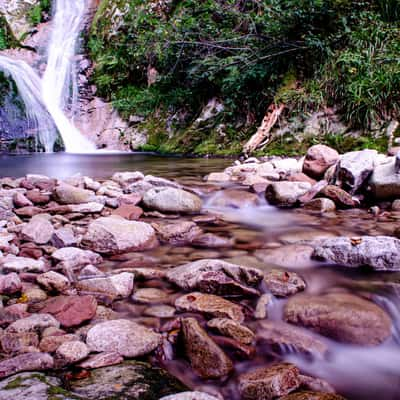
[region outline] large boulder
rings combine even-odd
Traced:
[[[387,313],[375,304],[371,302],[354,295],[345,293],[332,293],[324,295],[298,295],[290,299],[285,307],[284,316],[287,322],[303,326],[311,329],[321,334],[342,342],[350,343],[360,345],[377,345],[383,342],[391,336],[391,320]]]
[[[352,238],[348,237],[339,237],[326,239],[316,242],[314,251],[312,257],[321,260],[331,263],[341,265],[346,267],[355,268],[365,266],[372,268],[377,271],[400,271],[400,240],[394,237],[380,236],[372,237],[366,236]]]
[[[398,172],[396,165],[396,161],[393,159],[386,163],[378,165],[375,167],[369,182],[370,187],[373,194],[375,198],[380,199],[387,199],[396,198],[400,197],[400,175]]]
[[[269,185],[266,190],[266,198],[270,204],[276,205],[280,207],[290,207],[294,206],[298,202],[299,198],[307,193],[311,189],[312,185],[308,182],[300,182],[282,181],[278,181],[280,182],[275,182]]]
[[[259,269],[229,263],[223,260],[211,259],[204,259],[170,269],[167,273],[166,278],[184,290],[198,290],[202,292],[224,295],[247,294],[257,294],[255,287],[260,283],[263,277],[263,273]]]
[[[59,184],[54,190],[54,195],[60,204],[77,204],[88,203],[96,200],[96,196],[95,196],[94,192],[84,189],[83,189],[64,183]]]
[[[154,229],[148,223],[134,221],[130,221],[118,216],[111,216],[109,217],[102,217],[90,223],[86,234],[83,239],[83,243],[89,248],[100,253],[111,254],[115,254],[133,251],[137,251],[152,248],[158,243]]]
[[[199,213],[202,207],[202,200],[197,195],[181,189],[170,187],[155,187],[144,193],[143,202],[146,207],[157,210],[161,212],[180,213]]]
[[[327,169],[338,161],[339,157],[339,153],[335,150],[325,145],[318,144],[311,147],[307,151],[303,165],[303,172],[312,178],[319,179],[323,177]]]
[[[88,331],[86,340],[87,344],[92,351],[99,352],[103,351],[108,352],[112,351],[126,357],[137,357],[145,355],[152,352],[160,343],[161,339],[160,335],[147,328],[132,321],[124,319],[107,321],[97,324]]]
[[[364,183],[369,177],[374,169],[377,152],[376,150],[367,150],[349,152],[341,156],[336,169],[336,185],[340,186],[351,194],[355,193],[362,187]]]

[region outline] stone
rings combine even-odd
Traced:
[[[32,217],[36,215],[44,212],[42,208],[32,206],[29,206],[20,208],[14,210],[15,214],[16,214],[21,217]],[[9,215],[9,217],[12,217],[12,215]]]
[[[20,372],[31,371],[38,371],[50,369],[54,366],[54,360],[49,354],[45,353],[34,352],[36,353],[27,353],[16,356],[16,357],[1,361],[0,362],[0,379],[1,379]]]
[[[59,335],[54,335],[43,337],[41,341],[40,342],[39,347],[41,351],[51,353],[55,352],[61,345],[67,342],[75,341],[80,340],[78,336],[74,334],[61,334]],[[44,336],[44,334],[41,335]]]
[[[0,258],[0,265],[3,273],[15,272],[19,273],[26,272],[33,272],[40,273],[44,271],[46,267],[44,261],[40,259],[41,260],[36,260],[29,258],[23,257],[19,257],[9,254],[6,257]]]
[[[144,179],[144,174],[138,171],[134,171],[134,172],[115,172],[111,179],[116,182],[123,186],[134,182],[139,181]]]
[[[214,396],[212,396],[206,393],[197,391],[192,391],[194,392],[184,392],[167,396],[161,398],[160,400],[220,400],[220,399]]]
[[[85,360],[79,363],[79,367],[85,369],[94,369],[108,366],[115,365],[122,363],[124,359],[121,355],[116,352],[103,352],[91,356]]]
[[[118,216],[112,216],[108,217],[102,217],[90,223],[86,234],[83,239],[83,243],[92,250],[100,253],[111,254],[125,253],[131,251],[138,251],[152,248],[157,245],[157,241],[154,229],[148,223],[134,221],[130,221]]]
[[[59,328],[60,324],[52,315],[48,314],[33,314],[27,317],[19,319],[12,323],[8,326],[5,332],[8,333],[36,332],[40,332],[49,327]]]
[[[303,207],[307,210],[316,211],[321,213],[332,212],[336,210],[336,206],[333,200],[326,198],[317,198],[307,202]]]
[[[195,247],[208,248],[206,249],[219,248],[230,248],[234,246],[235,240],[232,238],[218,236],[214,234],[210,233],[206,233],[200,235],[196,237],[191,241],[191,245]]]
[[[22,288],[22,283],[19,276],[15,273],[11,273],[4,275],[0,275],[0,294],[3,295],[11,295],[20,292]]]
[[[211,198],[207,204],[208,207],[212,207],[233,208],[237,209],[249,207],[254,207],[260,204],[260,200],[257,194],[251,193],[247,191],[243,190],[233,189],[227,189],[225,190],[219,191]]]
[[[203,259],[171,269],[167,273],[166,278],[181,288],[187,291],[194,290],[198,290],[202,292],[223,295],[255,295],[259,293],[255,288],[261,281],[263,277],[263,273],[258,269],[230,263],[222,260],[214,259]]]
[[[240,375],[238,381],[238,389],[243,400],[271,400],[277,397],[286,395],[297,389],[300,385],[299,370],[295,365],[287,363],[281,363],[270,366],[258,368],[252,371]]]
[[[227,173],[223,172],[212,172],[214,173],[210,173],[207,177],[207,181],[212,182],[228,182],[231,180],[231,176]]]
[[[293,182],[307,182],[311,184],[313,187],[317,182],[317,181],[304,173],[298,173],[288,176],[287,180]]]
[[[97,277],[85,279],[76,282],[75,287],[81,292],[91,292],[99,294],[106,294],[113,298],[126,298],[130,296],[133,290],[134,284],[134,276],[132,273],[124,272],[122,273],[105,277]]]
[[[305,159],[303,163],[303,172],[309,176],[315,179],[319,179],[323,177],[328,168],[336,163],[339,159],[339,153],[335,150],[325,145],[318,144],[313,146],[309,148],[306,154]]]
[[[357,206],[358,202],[348,193],[342,189],[336,186],[332,185],[328,185],[321,190],[320,194],[325,197],[332,200],[338,208],[352,208]]]
[[[98,202],[90,202],[88,203],[76,204],[68,205],[69,212],[74,213],[89,214],[100,213],[104,208],[104,204],[102,204]]]
[[[143,309],[143,315],[159,318],[173,318],[175,315],[175,308],[171,306],[165,305],[152,305],[151,307],[147,307],[144,311]]]
[[[16,321],[16,320],[24,318],[29,316],[29,313],[27,312],[28,306],[26,303],[18,303],[12,305],[1,308],[0,309],[0,324],[1,326],[6,325],[8,325]]]
[[[43,205],[47,204],[50,200],[50,198],[49,194],[41,193],[38,189],[34,189],[27,192],[26,195],[27,199],[29,199],[33,204],[38,205]]]
[[[57,272],[53,271],[49,271],[43,274],[42,274],[37,277],[37,282],[44,288],[48,291],[53,292],[62,292],[66,290],[70,287],[70,283],[68,279],[63,275]]]
[[[310,391],[301,391],[301,392],[289,394],[289,395],[281,397],[280,398],[279,400],[346,400],[346,399],[339,395],[335,394]]]
[[[131,204],[125,204],[121,205],[111,213],[114,215],[117,215],[128,220],[137,220],[142,216],[143,212],[142,208],[139,207]]]
[[[184,318],[181,322],[185,353],[189,360],[191,366],[197,375],[204,379],[216,379],[224,377],[231,373],[233,366],[232,362],[219,346],[211,339],[205,331],[194,318]]]
[[[301,383],[301,387],[308,390],[311,390],[324,393],[328,393],[335,394],[335,389],[326,381],[322,379],[312,377],[303,375],[300,375]]]
[[[13,202],[15,207],[18,208],[24,207],[33,206],[33,204],[23,193],[17,192],[13,194]]]
[[[172,245],[183,245],[193,242],[191,241],[203,232],[194,222],[186,221],[182,221],[175,223],[153,223],[152,225],[156,232],[159,239],[163,243],[168,243]]]
[[[220,318],[229,318],[238,322],[243,322],[244,318],[242,307],[230,301],[218,296],[196,292],[186,294],[176,299],[175,306],[179,311],[192,312],[198,312],[203,313],[208,316]]]
[[[392,324],[389,315],[383,310],[375,304],[371,302],[354,295],[345,293],[332,293],[324,295],[299,295],[291,298],[285,306],[284,317],[287,322],[303,326],[312,330],[341,342],[349,343],[359,345],[373,346],[382,343],[391,336],[391,330]]]
[[[146,207],[150,209],[168,213],[199,213],[202,207],[202,200],[196,195],[184,190],[171,187],[158,187],[148,190],[144,195],[143,202]]]
[[[275,269],[265,275],[264,281],[268,289],[274,296],[281,297],[286,297],[297,293],[304,290],[306,287],[306,283],[299,275],[294,272],[283,271]]]
[[[257,343],[260,345],[266,344],[271,347],[272,347],[273,351],[280,351],[286,348],[294,349],[297,352],[318,357],[322,357],[328,355],[328,347],[326,343],[311,332],[305,329],[279,321],[270,321],[261,321],[256,336]]]
[[[377,165],[374,169],[369,181],[369,185],[371,188],[371,192],[374,198],[381,200],[392,199],[400,196],[400,174],[396,173],[395,160],[391,158],[391,161],[383,164]]]
[[[90,264],[98,264],[102,261],[102,257],[94,252],[89,250],[85,250],[73,247],[65,247],[57,250],[52,253],[52,258],[56,260],[64,263],[73,268]]]
[[[60,345],[57,349],[55,354],[55,358],[59,364],[64,365],[62,366],[74,364],[86,358],[89,354],[89,350],[85,343],[78,341],[67,341]]]
[[[54,195],[57,199],[60,204],[77,204],[88,203],[95,200],[96,196],[95,196],[94,192],[84,189],[79,188],[66,183],[62,183],[54,188]]]
[[[160,289],[154,288],[141,288],[136,290],[132,297],[133,300],[140,303],[147,304],[161,303],[168,302],[169,300],[169,295],[164,291]]]
[[[251,344],[254,338],[254,333],[248,328],[231,319],[227,318],[215,318],[207,322],[207,327],[217,330],[221,334],[232,338],[243,344]]]
[[[352,195],[359,191],[366,181],[367,181],[374,169],[377,152],[376,150],[367,150],[349,152],[341,156],[336,169],[336,179],[335,184],[341,187]]]
[[[78,326],[84,322],[91,320],[96,315],[97,301],[93,296],[77,296],[59,296],[53,297],[43,303],[43,307],[40,312],[53,315],[62,326],[68,328]]]
[[[331,264],[337,264],[348,268],[369,267],[376,271],[400,271],[400,240],[396,238],[387,236],[362,236],[360,237],[342,237],[330,238],[315,242],[314,251],[312,257],[316,259],[325,261]]]
[[[78,243],[78,238],[76,237],[72,228],[67,227],[63,227],[54,231],[54,233],[51,241],[54,246],[58,248],[66,248],[76,246]]]
[[[61,380],[57,378],[48,376],[39,372],[32,372],[34,373],[24,372],[4,379],[0,381],[0,400],[70,400],[81,400],[61,387]]]
[[[306,182],[297,182],[282,181],[278,182],[273,182],[267,187],[265,195],[267,200],[270,204],[279,206],[280,207],[291,207],[295,206],[299,198],[308,192],[312,187],[310,183]]]
[[[70,379],[68,383],[71,391],[76,395],[85,400],[125,399],[134,400],[156,400],[163,396],[187,390],[185,386],[174,377],[164,370],[139,361],[125,361],[124,363],[91,370],[89,374],[85,377],[79,377]]]
[[[266,293],[262,295],[261,295],[258,300],[254,311],[254,318],[259,319],[264,319],[268,317],[268,306],[272,303],[273,299],[273,297],[270,293]]]
[[[285,268],[302,268],[310,266],[311,262],[311,258],[314,248],[310,246],[304,245],[294,244],[290,244],[274,249],[264,249],[255,251],[255,256],[260,260],[265,263],[279,266]]]
[[[142,356],[152,352],[161,343],[161,336],[149,329],[132,321],[123,319],[107,321],[97,324],[88,331],[86,340],[87,344],[92,351],[99,352],[116,352],[123,356],[132,358]]]
[[[33,332],[21,332],[17,333],[13,332],[5,332],[0,337],[1,348],[3,352],[8,353],[16,354],[28,352],[27,351],[28,348],[37,348],[39,345],[39,339],[37,333]]]

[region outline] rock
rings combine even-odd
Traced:
[[[255,255],[258,259],[267,264],[271,264],[286,268],[302,268],[310,266],[311,261],[311,257],[314,250],[312,246],[294,244],[290,244],[275,249],[261,250],[256,250]]]
[[[377,152],[376,150],[367,150],[349,152],[341,156],[336,169],[336,185],[341,187],[352,195],[359,191],[371,174],[374,169]]]
[[[263,273],[259,269],[229,263],[222,260],[204,259],[170,269],[167,273],[166,278],[181,288],[187,291],[196,290],[207,293],[211,293],[223,295],[248,294],[253,295],[259,293],[253,288],[260,283],[263,277]]]
[[[286,363],[281,363],[266,367],[262,367],[246,373],[239,376],[239,382],[238,389],[243,400],[271,400],[277,397],[286,395],[295,390],[300,386],[299,369],[294,365]]]
[[[75,394],[86,400],[106,400],[110,399],[149,400],[157,400],[161,397],[188,389],[174,377],[162,369],[153,367],[146,363],[135,361],[127,361],[122,364],[105,367],[92,370],[86,378],[78,377],[69,381],[70,390]]]
[[[83,266],[89,264],[98,264],[102,261],[102,257],[92,251],[88,250],[83,250],[78,248],[72,247],[65,247],[52,252],[52,258],[58,261],[63,262],[72,268],[77,268],[75,267]]]
[[[61,325],[68,328],[78,326],[84,322],[92,319],[96,315],[97,301],[93,296],[57,296],[51,298],[45,302],[44,301],[43,307],[40,312],[53,315]]]
[[[98,277],[80,280],[75,285],[78,290],[84,292],[91,292],[101,294],[106,294],[113,298],[126,298],[130,296],[133,290],[134,282],[134,276],[132,273],[125,272],[118,274],[107,277]]]
[[[337,264],[346,267],[355,268],[365,266],[369,267],[377,271],[400,271],[400,240],[394,237],[382,236],[370,237],[372,236],[352,237],[339,237],[322,240],[315,243],[315,248],[312,256],[317,259],[326,261],[332,264]]]
[[[49,354],[45,353],[40,353],[26,353],[7,360],[0,361],[0,379],[1,379],[20,372],[31,371],[38,371],[50,369],[54,366],[54,360]]]
[[[62,292],[70,287],[70,283],[68,279],[63,275],[54,271],[49,271],[43,274],[42,274],[37,277],[37,282],[48,291],[53,292]]]
[[[40,343],[39,347],[41,351],[51,353],[55,352],[61,345],[67,342],[75,341],[80,340],[78,336],[74,334],[61,334],[57,335],[45,336],[40,342]],[[44,333],[41,335],[44,336]]]
[[[143,201],[146,207],[162,212],[177,213],[199,213],[202,207],[202,200],[197,196],[184,190],[170,187],[160,187],[156,188],[153,188],[149,190],[144,194]]]
[[[39,190],[35,189],[36,190],[31,190],[26,193],[26,196],[33,204],[38,205],[43,205],[47,204],[50,200],[50,196],[47,194],[41,193]]]
[[[267,311],[268,306],[272,303],[273,297],[270,293],[266,293],[262,295],[261,295],[258,300],[254,312],[254,318],[259,319],[264,319],[268,317],[268,309]]]
[[[160,335],[147,328],[132,321],[122,319],[117,320],[107,321],[97,324],[88,331],[86,340],[87,344],[92,351],[99,352],[104,351],[108,352],[112,351],[126,357],[137,357],[145,355],[152,352],[160,343],[161,339]]]
[[[185,318],[181,320],[185,353],[190,361],[190,364],[194,371],[203,379],[217,379],[228,375],[233,369],[233,365],[231,361],[218,345],[213,341],[199,324],[195,318]]]
[[[29,206],[20,208],[14,210],[15,214],[16,214],[21,217],[33,217],[33,216],[44,212],[42,208],[32,206]],[[12,215],[8,215],[8,217],[12,217]],[[3,218],[3,217],[0,218],[4,219]]]
[[[3,295],[11,295],[20,292],[22,288],[22,283],[19,277],[20,276],[15,273],[11,273],[4,275],[0,275],[0,294]]]
[[[209,394],[197,391],[192,391],[194,392],[184,392],[167,396],[161,398],[160,400],[220,400],[219,398],[209,395]]]
[[[298,173],[288,176],[287,180],[291,182],[307,182],[314,186],[317,182],[316,180],[303,173]]]
[[[301,391],[303,392],[293,393],[282,397],[281,396],[279,400],[345,400],[343,397],[336,394],[325,393],[308,391]]]
[[[76,204],[68,205],[69,212],[74,213],[88,214],[99,213],[104,209],[104,204],[102,204],[98,202],[90,202],[88,203]]]
[[[167,305],[153,305],[153,306],[146,308],[143,312],[144,315],[159,318],[171,318],[175,316],[175,308]]]
[[[12,399],[17,400],[83,400],[78,398],[71,393],[65,390],[61,386],[61,381],[57,378],[47,376],[39,372],[27,373],[20,373],[0,381],[0,400],[8,400]]]
[[[317,198],[307,202],[304,206],[304,208],[308,210],[317,211],[323,213],[328,212],[332,212],[336,210],[336,206],[334,202],[330,199],[326,198]]]
[[[15,256],[9,253],[6,257],[0,258],[0,264],[2,268],[2,273],[15,272],[19,273],[26,272],[35,272],[37,273],[44,272],[45,268],[45,264],[43,260],[35,260],[30,258],[20,257]]]
[[[262,321],[259,326],[256,337],[257,343],[270,345],[274,351],[280,351],[284,348],[289,348],[293,349],[297,352],[309,355],[313,355],[319,357],[327,355],[328,351],[328,346],[320,339],[307,330],[279,321]]]
[[[78,188],[74,186],[64,183],[59,184],[61,185],[56,186],[54,190],[54,194],[60,204],[79,204],[93,202],[96,198],[94,192],[84,189]]]
[[[227,189],[222,191],[218,191],[210,200],[207,205],[209,207],[226,207],[239,209],[241,208],[258,206],[260,202],[259,198],[256,194],[243,190],[231,189]]]
[[[49,327],[54,327],[59,328],[60,324],[52,315],[48,314],[33,314],[29,316],[21,319],[19,319],[12,323],[8,326],[5,332],[8,333],[36,332],[40,332]]]
[[[194,222],[186,221],[180,221],[182,222],[164,224],[160,223],[153,223],[152,225],[156,232],[159,239],[162,243],[169,243],[173,245],[183,245],[189,243],[199,235],[203,232]]]
[[[246,344],[251,344],[254,337],[254,333],[248,328],[231,319],[227,318],[216,318],[207,322],[207,327],[215,329],[220,333],[225,336],[231,337],[241,343]]]
[[[145,304],[160,303],[168,302],[169,298],[169,295],[165,292],[159,289],[155,288],[140,288],[142,289],[137,289],[132,297],[133,300],[137,302]]]
[[[213,172],[215,173],[210,173],[207,177],[207,181],[212,182],[228,182],[231,180],[231,176],[227,173],[223,172]]]
[[[78,238],[75,235],[72,229],[68,227],[62,227],[62,228],[55,230],[55,231],[52,238],[52,243],[55,247],[60,248],[66,248],[75,246],[78,242]]]
[[[334,394],[335,393],[335,389],[326,381],[321,379],[303,375],[300,375],[301,385],[302,388],[309,390],[311,390],[324,393],[330,393]]]
[[[37,348],[39,345],[39,340],[38,335],[34,332],[21,332],[17,333],[13,332],[6,332],[1,335],[0,338],[1,347],[3,352],[8,353],[17,354],[29,352],[28,349],[33,348]]]
[[[266,198],[270,204],[276,205],[280,207],[292,207],[297,203],[299,198],[308,192],[312,187],[310,183],[306,182],[297,182],[282,181],[278,182],[275,182],[269,185],[266,190]]]
[[[112,216],[108,217],[102,217],[90,223],[86,234],[83,239],[84,244],[91,249],[100,253],[111,254],[115,254],[133,251],[145,250],[154,247],[157,243],[157,241],[154,229],[148,223],[133,221],[128,221],[118,216]]]
[[[323,177],[328,168],[336,163],[339,159],[339,153],[335,150],[327,146],[319,144],[320,145],[315,145],[309,148],[306,154],[305,159],[303,163],[303,172],[311,177],[315,179],[319,179]]]
[[[23,193],[17,192],[15,194],[14,192],[13,199],[14,205],[16,208],[20,208],[24,207],[33,206],[33,204]]]
[[[335,203],[338,208],[350,208],[357,207],[358,203],[352,196],[342,189],[336,186],[332,185],[328,185],[319,193],[323,196],[331,200]]]
[[[113,215],[117,215],[128,220],[137,220],[142,216],[143,212],[141,208],[131,204],[122,204],[124,205],[120,205],[117,209],[112,212]]]
[[[230,248],[234,246],[234,239],[232,238],[218,236],[214,234],[210,233],[205,233],[207,234],[202,234],[194,238],[191,243],[192,246],[210,249],[215,248]]]
[[[269,291],[274,295],[278,297],[286,297],[297,293],[304,290],[306,287],[306,283],[297,273],[278,270],[273,270],[267,274],[266,273],[264,280]]]
[[[103,353],[96,354],[90,357],[79,364],[79,367],[85,369],[94,369],[108,366],[115,365],[122,363],[124,359],[121,355],[116,352],[101,352]]]
[[[394,158],[390,162],[378,165],[374,169],[369,182],[373,196],[377,199],[383,200],[386,199],[390,199],[400,197],[400,174],[396,173],[396,164]]]
[[[74,364],[86,358],[89,354],[89,350],[85,343],[78,341],[67,341],[59,346],[56,351],[55,358],[59,364],[64,365],[62,366]]]
[[[198,292],[194,292],[182,296],[176,299],[175,306],[179,311],[192,312],[198,312],[206,314],[208,316],[220,318],[229,318],[238,322],[243,322],[244,318],[243,310],[240,306],[221,297],[208,294],[203,294]]]
[[[299,295],[290,299],[286,305],[284,314],[286,321],[309,328],[321,334],[342,342],[350,343],[360,345],[377,345],[383,342],[391,336],[391,320],[387,313],[373,303],[353,295],[345,293],[333,293],[319,296],[315,295]]]
[[[127,185],[134,182],[145,179],[144,178],[144,174],[138,171],[134,171],[134,172],[115,172],[111,179],[116,182],[123,186],[123,185]]]

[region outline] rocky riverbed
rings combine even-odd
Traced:
[[[373,399],[378,391],[387,400],[398,398],[400,370],[385,355],[398,355],[398,303],[400,259],[399,221],[400,158],[383,156],[369,150],[340,155],[325,146],[313,146],[303,159],[247,159],[201,180],[190,178],[173,180],[136,171],[119,172],[104,180],[78,175],[62,180],[40,175],[0,179],[0,291],[2,302],[0,310],[0,399],[161,399],[165,400],[266,399],[304,400]],[[371,365],[365,361],[368,353],[377,357]],[[363,363],[357,375],[352,363]],[[364,382],[363,370],[371,376],[370,382]]]

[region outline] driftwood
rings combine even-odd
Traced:
[[[269,135],[271,130],[278,120],[280,116],[285,108],[285,104],[274,104],[274,103],[269,106],[266,114],[260,126],[257,131],[244,146],[244,152],[247,156],[259,147],[261,143],[267,144],[270,139]]]

